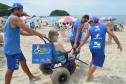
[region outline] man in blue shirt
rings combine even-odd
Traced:
[[[34,30],[33,30],[30,28],[25,24],[23,22],[20,18],[20,17],[23,12],[23,6],[19,3],[14,3],[10,10],[11,11],[11,15],[8,18],[5,25],[4,32],[4,52],[7,59],[7,63],[8,69],[5,76],[5,84],[10,84],[14,70],[18,69],[19,67],[19,63],[20,63],[23,70],[28,76],[29,78],[29,80],[36,80],[39,78],[35,76],[30,72],[30,71],[26,63],[26,60],[21,50],[20,45],[20,32],[22,35],[29,36],[35,35],[40,37],[44,37],[45,35],[38,32]]]
[[[77,48],[79,46],[82,36],[82,30],[84,23],[85,23],[89,20],[89,16],[88,15],[84,15],[81,19],[82,20],[78,19],[76,20],[72,29],[72,34],[70,38],[71,44],[73,48]],[[74,51],[75,51],[75,50],[74,49]]]
[[[104,25],[98,23],[99,19],[97,17],[93,17],[88,21],[91,26],[91,28],[89,30],[86,34],[85,39],[82,41],[77,49],[77,51],[80,50],[80,49],[86,42],[91,35],[91,38],[89,47],[92,54],[92,58],[89,69],[87,76],[87,81],[90,81],[92,78],[94,71],[95,73],[96,67],[97,66],[102,67],[104,63],[105,55],[104,51],[105,49],[105,44],[106,32],[113,37],[114,41],[117,43],[118,47],[120,50],[121,52],[122,50],[122,48],[120,43],[117,37],[113,34],[109,28],[110,27],[107,27]]]

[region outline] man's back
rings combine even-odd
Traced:
[[[89,29],[90,37],[91,35],[90,47],[93,48],[104,48],[105,46],[106,30],[107,32],[106,27],[106,26],[99,24],[98,24],[94,26]]]
[[[20,47],[20,28],[17,27],[13,28],[11,27],[11,23],[12,19],[16,16],[12,15],[10,16],[9,16],[6,22],[6,24],[4,30],[4,39],[5,37],[4,42],[5,42],[4,47],[4,52],[7,54],[15,54],[21,52]]]

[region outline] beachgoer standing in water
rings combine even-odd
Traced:
[[[10,84],[14,70],[18,69],[19,67],[19,63],[20,63],[23,70],[27,75],[29,78],[29,80],[34,81],[39,79],[39,77],[33,75],[30,71],[26,63],[26,60],[21,50],[20,45],[20,33],[25,36],[30,36],[35,35],[40,37],[44,37],[45,36],[44,34],[40,34],[40,33],[34,30],[33,30],[30,28],[24,23],[23,22],[19,17],[22,15],[23,11],[23,6],[19,3],[14,3],[10,10],[11,11],[11,15],[8,18],[5,25],[4,32],[4,52],[7,59],[7,64],[8,68],[5,76],[5,84]]]

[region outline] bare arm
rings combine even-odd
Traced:
[[[78,48],[79,49],[85,44],[90,36],[90,35],[88,30],[86,33],[85,39],[84,37],[84,40],[82,40]]]
[[[20,34],[24,36],[33,36],[27,32],[23,31],[21,31]]]
[[[77,44],[77,42],[79,35],[81,31],[81,30],[80,26],[78,29],[77,27],[77,31],[76,36],[74,42],[74,44]]]
[[[85,33],[86,31],[87,33],[89,26],[89,24],[87,23],[85,23],[83,28]]]
[[[42,36],[42,34],[40,34],[40,33],[36,31],[31,29],[32,28],[28,28],[30,27],[28,26],[24,23],[23,22],[20,18],[16,17],[12,19],[12,24],[13,22],[14,26],[18,26],[20,28],[24,31],[28,33],[30,34],[28,35],[33,35]]]
[[[108,26],[107,28],[107,33],[112,36],[114,40],[118,46],[118,49],[119,47],[121,52],[122,50],[122,48],[120,42],[115,34],[112,32],[111,31]]]
[[[59,43],[55,44],[57,45],[56,48],[60,51],[64,53],[66,52],[66,51],[63,46],[63,45]]]

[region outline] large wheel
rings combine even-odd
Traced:
[[[70,74],[74,73],[76,69],[76,65],[75,61],[69,61],[61,65],[66,68],[67,68],[70,73]]]
[[[51,76],[51,81],[52,79],[53,84],[68,84],[70,79],[70,74],[68,70],[66,68],[60,67],[61,68],[56,68],[53,72]]]
[[[52,73],[52,64],[42,64],[40,65],[40,69],[44,74],[48,74]]]

